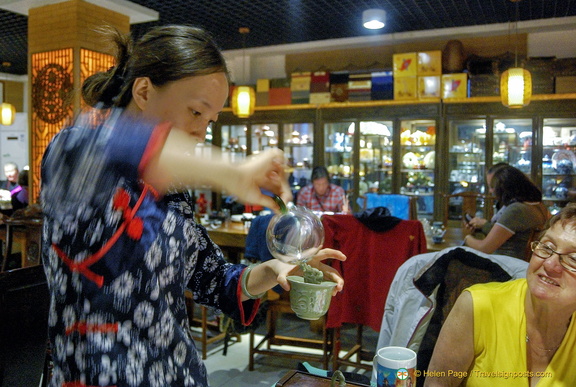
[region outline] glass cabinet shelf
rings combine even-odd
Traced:
[[[401,123],[400,144],[401,152],[401,179],[400,194],[418,195],[418,213],[419,217],[433,217],[434,209],[435,166],[436,158],[435,146],[436,144],[436,121],[432,120],[403,120]]]
[[[335,123],[328,123],[324,125],[325,143],[325,159],[326,167],[331,176],[332,183],[339,185],[346,191],[349,192],[353,189],[353,164],[352,160],[353,140],[355,125],[353,122],[337,122]]]
[[[285,123],[283,126],[283,149],[285,153],[286,163],[289,169],[288,174],[289,178],[289,182],[294,194],[300,189],[309,183],[312,168],[314,164],[313,150],[314,136],[314,123]]]
[[[575,179],[576,171],[576,119],[557,119],[544,119],[543,123],[542,170],[542,189],[544,200],[549,206],[551,213],[555,213],[569,201],[572,200],[576,191],[576,183]]]
[[[368,192],[379,193],[392,193],[393,146],[393,123],[390,121],[362,121],[360,124],[360,149],[359,154],[360,170],[359,195],[361,196]]]

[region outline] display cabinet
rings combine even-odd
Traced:
[[[486,151],[486,119],[463,119],[449,121],[448,126],[448,179],[449,185],[448,194],[454,194],[467,191],[481,192],[484,188],[484,171],[486,159],[485,155]]]
[[[358,187],[358,194],[361,196],[368,192],[388,193],[392,193],[393,155],[394,135],[394,126],[392,121],[360,121],[360,127],[359,158],[360,166],[359,173],[360,181]]]
[[[498,97],[483,97],[460,100],[435,100],[414,102],[382,101],[335,103],[320,105],[270,106],[257,108],[255,114],[247,119],[239,119],[226,109],[213,129],[213,144],[222,147],[238,159],[275,145],[285,150],[287,161],[287,170],[294,192],[307,182],[312,166],[323,165],[329,169],[333,181],[346,189],[353,205],[367,189],[383,193],[402,193],[418,196],[418,217],[433,220],[445,219],[444,195],[465,191],[487,193],[485,170],[498,162],[505,161],[525,172],[543,191],[545,202],[553,212],[572,200],[576,188],[574,178],[576,163],[576,94],[564,95],[535,96],[529,105],[520,109],[509,109],[502,105]]]
[[[576,184],[575,179],[576,157],[576,118],[545,118],[543,121],[542,136],[542,189],[545,202],[549,205],[550,213],[556,213],[569,201],[574,199],[575,190]]]
[[[319,150],[322,145],[315,142],[316,131],[317,111],[315,106],[259,107],[253,116],[246,118],[239,118],[233,115],[229,109],[225,109],[220,115],[218,120],[213,126],[213,144],[222,148],[225,155],[233,161],[241,161],[246,157],[260,152],[270,148],[277,147],[285,151],[287,168],[286,173],[289,180],[294,194],[305,184],[309,181],[311,169],[314,165],[315,156],[319,154]]]
[[[279,147],[278,138],[279,140],[279,125],[276,123],[268,123],[264,124],[256,124],[251,127],[251,132],[250,134],[252,138],[251,145],[251,154],[256,154],[266,149],[274,147]]]
[[[337,122],[335,123],[328,123],[324,125],[325,149],[325,154],[324,158],[326,167],[331,176],[332,183],[339,185],[350,194],[353,188],[352,178],[355,171],[352,160],[353,144],[353,140],[355,129],[355,122]]]
[[[405,194],[418,196],[418,216],[432,217],[434,212],[435,163],[436,159],[436,153],[435,149],[436,141],[436,120],[401,120],[400,144],[401,150],[401,184],[400,193]]]
[[[287,165],[290,171],[289,178],[290,185],[295,192],[302,187],[309,183],[312,168],[314,160],[314,123],[288,123],[283,125],[284,138],[283,147],[287,161]]]
[[[448,150],[449,161],[447,169],[440,172],[439,187],[442,192],[452,193],[456,190],[482,192],[488,192],[484,176],[487,168],[499,162],[505,162],[523,171],[542,189],[544,202],[554,214],[571,199],[570,193],[573,189],[572,177],[574,173],[576,142],[576,99],[570,96],[554,95],[552,96],[535,96],[529,105],[520,109],[511,109],[504,107],[496,98],[493,102],[488,98],[478,99],[477,103],[446,102],[443,107],[443,115],[450,134],[450,142]],[[467,159],[478,163],[477,167],[466,168],[466,164],[458,166],[459,162]],[[459,178],[467,175],[471,173],[470,177],[458,182]],[[475,176],[479,184],[472,184],[471,178]],[[465,147],[473,151],[469,155]],[[575,134],[573,143],[570,139]],[[457,142],[462,142],[462,149]],[[465,137],[463,142],[459,137]]]
[[[236,162],[243,160],[246,157],[248,149],[247,144],[247,125],[221,125],[218,133],[220,134],[219,138],[213,133],[212,143],[221,147],[223,152],[231,161]]]
[[[348,192],[351,204],[357,205],[356,210],[360,209],[364,193],[369,192],[382,193],[401,193],[418,196],[418,216],[433,219],[435,210],[434,190],[436,155],[436,130],[439,120],[440,104],[435,101],[407,104],[400,104],[388,101],[377,104],[365,104],[364,106],[338,110],[330,108],[320,109],[325,149],[324,162],[332,176],[334,182],[340,185]]]
[[[492,165],[501,162],[505,162],[516,167],[525,173],[530,175],[532,171],[532,152],[533,122],[532,118],[512,118],[506,117],[504,118],[496,118],[494,121],[492,134],[493,138],[492,143]]]

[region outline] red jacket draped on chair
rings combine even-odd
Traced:
[[[352,215],[323,216],[322,220],[325,230],[325,240],[324,247],[337,249],[343,252],[347,257],[347,261],[343,262],[333,260],[332,264],[343,276],[345,283],[343,291],[332,299],[327,318],[327,328],[339,327],[344,323],[350,323],[366,325],[379,332],[385,304],[390,285],[398,268],[409,258],[427,251],[425,234],[421,223],[415,220],[403,220],[390,230],[383,232],[373,231],[363,224]]]

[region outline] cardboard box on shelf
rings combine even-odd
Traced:
[[[394,98],[394,92],[393,71],[382,71],[378,72],[372,72],[371,93],[371,100],[390,100]]]
[[[415,76],[411,77],[394,77],[394,100],[416,100],[418,96],[417,89],[418,91],[417,78],[418,77]]]
[[[341,72],[334,72],[330,73],[330,84],[331,102],[344,102],[348,101],[348,91],[349,71],[343,71]]]
[[[393,74],[394,78],[405,77],[410,77],[417,76],[417,61],[418,63],[417,53],[412,52],[410,53],[405,53],[393,54]]]
[[[457,73],[455,74],[446,74],[442,75],[442,99],[459,98],[466,98],[468,93],[467,80],[467,73]]]
[[[441,76],[418,76],[418,97],[422,99],[431,98],[440,98],[441,82]]]
[[[439,49],[434,51],[418,52],[418,64],[417,75],[421,76],[442,75],[442,53]]]
[[[500,95],[500,78],[498,75],[490,74],[482,74],[478,75],[470,75],[470,79],[469,84],[470,89],[469,96],[472,97],[495,96]]]
[[[268,79],[258,79],[257,81],[256,88],[256,92],[268,92],[270,87],[270,80]]]
[[[532,94],[554,94],[554,87],[555,82],[553,74],[548,73],[531,73],[532,85]]]
[[[291,82],[290,86],[292,91],[310,91],[311,77],[311,72],[296,72],[291,74]]]
[[[256,106],[265,106],[269,105],[269,96],[270,80],[268,79],[258,79],[256,85]]]
[[[327,71],[319,71],[311,73],[310,96],[310,104],[320,104],[329,103],[331,98],[330,91],[330,73]]]
[[[350,74],[349,79],[348,85],[349,95],[349,101],[367,101],[371,99],[371,91],[372,77],[370,73],[359,73],[357,74]]]
[[[555,79],[555,93],[559,94],[568,93],[576,93],[576,76],[557,76]]]
[[[330,103],[331,101],[331,96],[330,92],[312,92],[314,93],[310,93],[310,98],[309,103],[312,104],[321,104]]]
[[[269,105],[290,105],[291,103],[290,78],[274,78],[270,79],[269,100]]]

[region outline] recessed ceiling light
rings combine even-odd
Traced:
[[[384,10],[375,8],[373,9],[369,9],[364,11],[362,15],[363,26],[368,29],[380,29],[385,26],[386,18],[386,13]]]

